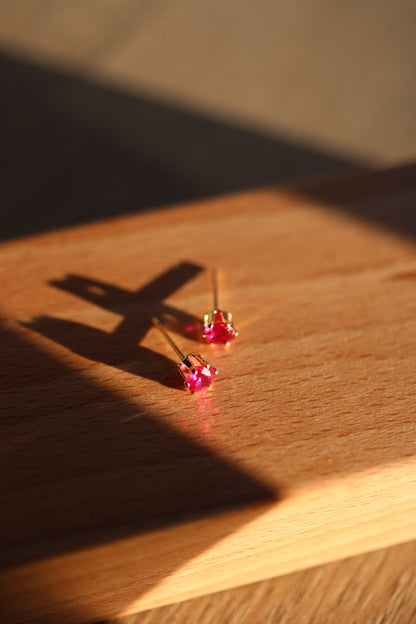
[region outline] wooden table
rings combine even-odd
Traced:
[[[416,609],[416,541],[413,541],[304,570],[256,583],[153,609],[133,615],[112,619],[108,624],[204,624],[262,624],[266,623],[281,624],[311,624],[323,622],[330,624],[349,622],[356,624],[414,624]]]
[[[252,582],[416,538],[415,276],[416,272],[415,167],[356,176],[226,197],[6,243],[0,247],[2,362],[1,532],[3,621],[81,622],[129,613]],[[220,372],[212,390],[203,396],[183,391],[168,344],[148,321],[157,313],[185,352],[202,352]],[[212,305],[208,269],[220,266],[220,306],[233,312],[240,334],[229,350],[199,344],[201,317]]]

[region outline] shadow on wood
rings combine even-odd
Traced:
[[[111,333],[75,321],[46,316],[37,317],[25,323],[25,326],[63,345],[75,353],[94,361],[98,361],[162,383],[177,388],[184,389],[176,370],[177,360],[141,346],[140,342],[151,327],[150,319],[155,315],[163,319],[168,318],[167,325],[178,333],[190,337],[199,338],[196,331],[188,332],[187,327],[196,328],[200,322],[195,316],[166,304],[163,300],[201,271],[203,267],[193,264],[183,262],[165,272],[135,292],[130,292],[110,284],[77,275],[69,275],[62,279],[53,281],[51,285],[82,298],[109,311],[119,314],[124,318]]]
[[[31,595],[31,580],[19,577],[20,585],[11,587],[6,571],[20,564],[59,556],[130,536],[147,535],[163,529],[250,504],[252,509],[244,519],[239,515],[221,527],[218,534],[207,531],[195,542],[176,552],[171,560],[146,558],[146,584],[138,586],[135,579],[119,577],[125,593],[114,602],[114,610],[119,612],[152,585],[216,540],[234,531],[245,521],[259,513],[254,504],[276,500],[276,490],[212,453],[205,444],[199,444],[168,424],[158,412],[156,402],[149,408],[140,396],[132,400],[66,365],[27,341],[27,330],[4,326],[2,330],[2,432],[5,439],[0,455],[2,502],[0,541],[1,565],[6,574],[2,587],[4,618],[11,623],[10,615],[18,604],[21,613],[24,602],[29,622],[32,600],[44,602],[45,622],[75,621],[99,616],[99,599],[95,610],[86,615],[81,604],[69,603],[63,598],[58,619],[48,612],[48,596]],[[112,337],[104,336],[97,330],[73,323],[56,323],[52,318],[33,325],[38,331],[87,357],[167,382],[169,373],[176,374],[172,367],[164,372],[168,359],[135,345],[148,328],[148,320],[139,316],[140,305],[161,311],[175,310],[161,303],[163,299],[201,270],[199,266],[184,263],[166,272],[136,293],[73,276],[59,282],[59,286],[106,308],[128,311]],[[105,584],[105,570],[96,571],[96,557],[83,561],[84,572],[91,566],[91,592]],[[73,568],[69,565],[61,568],[62,586],[73,583]],[[137,576],[143,575],[140,546],[137,555]],[[194,418],[201,417],[196,402]]]
[[[315,201],[328,206],[328,209],[347,214],[359,220],[376,226],[388,232],[396,232],[411,238],[416,238],[416,215],[413,204],[409,199],[416,189],[416,178],[414,165],[405,165],[381,172],[375,171],[353,172],[348,175],[336,176],[325,181],[311,180],[296,184],[295,193],[296,197],[303,196],[306,202]],[[391,200],[393,193],[395,198],[394,204]]]

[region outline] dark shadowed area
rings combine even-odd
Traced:
[[[1,96],[0,100],[1,164],[0,208],[1,221],[0,238],[5,239],[152,208],[177,202],[292,180],[296,178],[352,168],[357,165],[348,159],[234,125],[150,99],[144,95],[119,90],[89,81],[70,73],[37,65],[4,53],[0,57]]]
[[[81,370],[74,370],[33,344],[15,327],[1,325],[0,381],[3,444],[0,455],[0,494],[2,502],[0,541],[0,568],[7,571],[10,567],[137,535],[230,510],[254,505],[250,518],[258,513],[255,504],[276,500],[280,495],[260,479],[238,468],[170,425],[158,412],[157,404],[124,398],[121,393],[91,379]],[[45,316],[22,324],[83,356],[180,389],[174,360],[139,345],[149,327],[149,310],[162,316],[175,314],[178,322],[192,318],[162,301],[200,272],[201,267],[190,263],[183,263],[169,269],[135,292],[127,292],[117,287],[77,276],[68,276],[54,285],[112,311],[124,312],[124,318],[112,334],[74,322],[68,322]],[[206,532],[197,543],[178,553],[175,564],[170,571],[238,528],[245,519],[233,518],[216,533]],[[5,617],[19,605],[31,610],[30,581],[12,589],[6,581],[0,588],[0,613]],[[159,582],[167,570],[156,557],[153,569],[146,570],[151,584]],[[83,606],[75,602],[62,608],[67,617],[78,618]],[[141,588],[134,585],[133,591],[126,593],[124,607],[140,595]],[[43,621],[54,624],[62,621],[51,613]],[[200,417],[196,403],[194,418]]]

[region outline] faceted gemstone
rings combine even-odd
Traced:
[[[236,335],[236,331],[232,325],[227,326],[227,324],[223,322],[214,322],[209,326],[204,328],[203,332],[205,339],[208,343],[222,344],[226,344],[230,342]]]
[[[204,390],[210,386],[216,373],[216,369],[208,365],[201,365],[194,367],[194,372],[190,372],[186,379],[186,383],[188,388],[191,392],[196,392]]]

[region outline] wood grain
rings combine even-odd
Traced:
[[[3,611],[5,621],[80,622],[129,613],[231,587],[404,541],[416,537],[415,346],[415,167],[292,188],[267,189],[11,242],[1,246],[0,278],[2,286],[2,509],[1,526]],[[148,320],[154,313],[162,317],[184,351],[201,351],[220,371],[214,388],[204,398],[181,390],[169,348]],[[221,265],[220,305],[233,312],[240,335],[229,350],[208,348],[197,342],[199,320],[211,305],[207,268]]]
[[[270,624],[274,623],[285,624],[301,624],[350,622],[354,624],[413,624],[416,618],[416,543],[412,542],[324,565],[261,582],[128,616],[117,618],[108,624],[192,624],[196,622],[203,624]]]

